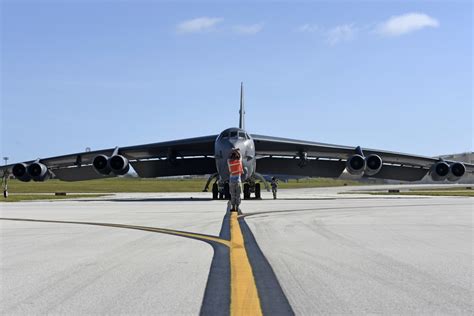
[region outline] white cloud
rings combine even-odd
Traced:
[[[408,13],[401,15],[397,16],[393,16],[386,21],[378,25],[376,32],[382,35],[387,36],[398,36],[422,29],[426,27],[431,27],[435,28],[439,26],[439,21],[425,14],[421,13]]]
[[[349,41],[354,39],[358,30],[351,24],[342,24],[344,25],[339,25],[333,28],[329,29],[326,33],[327,42],[331,45],[334,45],[340,42]]]
[[[310,32],[310,33],[319,31],[321,30],[319,26],[315,24],[306,24],[299,26],[297,29],[298,32]]]
[[[244,34],[251,35],[259,33],[263,28],[263,23],[256,23],[258,24],[246,25],[237,25],[232,27],[232,30],[236,33],[240,34]]]
[[[200,17],[195,19],[187,20],[182,22],[177,25],[177,32],[182,33],[195,33],[207,31],[211,30],[219,23],[223,21],[223,18],[209,17]]]

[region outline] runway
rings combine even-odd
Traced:
[[[228,213],[226,201],[211,201],[205,193],[154,194],[120,194],[110,197],[71,201],[7,203],[0,204],[1,295],[0,314],[147,314],[292,315],[384,313],[411,314],[472,314],[473,248],[473,199],[460,197],[389,197],[336,194],[342,189],[318,189],[281,190],[279,200],[271,200],[269,192],[264,194],[264,201],[243,201],[241,214]]]

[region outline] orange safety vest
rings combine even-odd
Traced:
[[[242,162],[240,159],[230,160],[229,158],[228,162],[230,175],[232,176],[241,175],[243,172]]]

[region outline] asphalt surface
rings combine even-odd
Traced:
[[[121,194],[111,197],[70,201],[10,203],[0,203],[0,270],[0,314],[223,314],[238,314],[230,300],[253,283],[257,290],[260,309],[245,312],[249,314],[300,314],[304,315],[381,313],[388,314],[473,314],[473,198],[466,198],[342,195],[334,189],[280,190],[278,201],[270,200],[271,193],[265,193],[263,201],[242,201],[242,214],[231,219],[226,201],[211,201],[205,193],[155,194]],[[250,276],[246,279],[236,268],[250,265]],[[236,237],[241,235],[244,241],[239,243]],[[245,304],[248,297],[238,298]]]

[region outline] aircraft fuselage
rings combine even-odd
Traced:
[[[226,182],[229,180],[228,159],[233,148],[239,148],[241,153],[244,172],[242,179],[243,182],[249,179],[254,175],[256,167],[255,148],[254,141],[245,130],[238,128],[229,128],[220,133],[215,142],[215,155],[217,171],[219,175],[219,180],[222,182]]]

